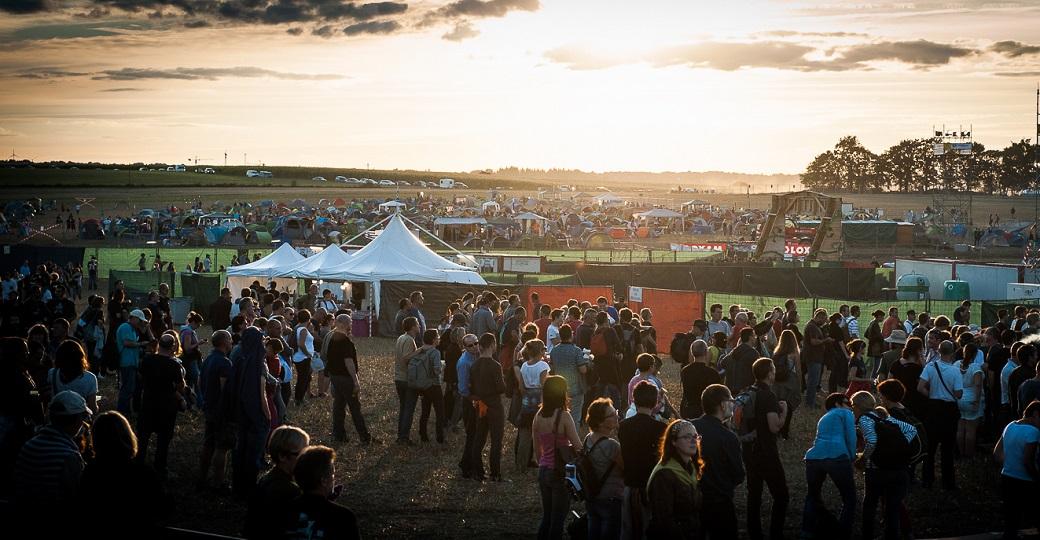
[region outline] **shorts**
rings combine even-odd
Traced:
[[[203,447],[211,447],[223,450],[229,450],[234,447],[236,439],[234,427],[227,421],[206,418],[205,423],[203,441]]]

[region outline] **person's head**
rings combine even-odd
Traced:
[[[553,324],[558,326],[563,323],[564,317],[564,310],[558,308],[554,309],[550,312],[550,318]]]
[[[595,325],[598,312],[592,308],[588,308],[583,311],[582,321],[583,319],[583,324],[590,325]]]
[[[544,417],[551,417],[559,410],[568,410],[569,406],[568,389],[568,383],[564,377],[557,375],[548,376],[543,385],[542,398],[542,402],[539,410],[539,414]]]
[[[605,311],[601,311],[596,314],[595,321],[597,326],[602,327],[608,326],[609,321],[609,316]]]
[[[273,358],[280,354],[284,349],[284,347],[280,338],[267,338],[265,341],[265,349],[268,357]]]
[[[755,332],[753,328],[748,327],[744,328],[740,331],[740,342],[747,344],[753,340],[755,336]]]
[[[423,333],[422,340],[424,345],[429,345],[434,346],[438,343],[440,338],[438,329],[428,329]]]
[[[886,313],[882,310],[878,309],[872,312],[872,316],[874,319],[879,321],[883,319]]]
[[[1025,406],[1023,413],[1022,420],[1033,425],[1034,426],[1040,428],[1040,400],[1034,400]]]
[[[948,317],[944,315],[941,315],[935,318],[934,323],[935,328],[942,330],[947,330],[951,327],[951,323]]]
[[[704,336],[708,329],[707,322],[701,319],[698,319],[693,322],[692,329],[691,329],[694,334],[698,336]]]
[[[66,382],[71,382],[83,374],[89,367],[87,356],[82,346],[77,340],[66,339],[57,347],[54,357],[54,366],[58,371],[62,380]]]
[[[899,318],[899,308],[894,306],[889,308],[888,313],[889,317]]]
[[[861,313],[861,309],[859,305],[853,305],[850,309],[850,313],[852,317],[857,318],[859,317]]]
[[[851,314],[850,306],[846,304],[843,304],[839,306],[839,312],[843,317],[847,317]]]
[[[733,320],[737,313],[741,312],[741,306],[738,304],[732,304],[729,308],[728,310],[730,319]]]
[[[402,298],[399,302],[399,309],[402,310],[407,310],[411,306],[410,302],[408,298]]]
[[[894,379],[888,379],[880,383],[877,388],[883,406],[890,409],[894,404],[898,404],[902,402],[906,393],[906,389],[901,381]]]
[[[52,426],[73,438],[86,427],[85,421],[89,419],[90,413],[85,400],[80,394],[70,390],[66,390],[56,393],[50,403],[48,410],[48,420]]]
[[[957,350],[957,345],[953,342],[948,340],[944,340],[939,344],[938,351],[940,355],[944,361],[952,361],[953,358]]]
[[[230,333],[226,329],[221,329],[214,332],[210,337],[213,348],[227,354],[231,351],[232,347],[233,339]]]
[[[908,309],[906,312],[906,319],[912,321],[916,320],[917,314],[915,310],[913,309]]]
[[[752,365],[752,370],[756,381],[763,382],[771,384],[774,380],[775,374],[775,365],[771,359],[762,357],[755,361]]]
[[[636,362],[637,368],[641,374],[647,374],[653,369],[654,365],[654,355],[647,353],[642,353],[637,357]]]
[[[630,324],[633,318],[633,314],[631,310],[627,307],[619,310],[618,315],[619,322],[623,323]]]
[[[538,308],[538,318],[549,318],[551,313],[552,309],[548,304],[540,304]]]
[[[461,347],[462,346],[463,338],[466,334],[466,327],[455,327],[450,330],[449,337],[450,342],[457,345]]]
[[[922,356],[924,349],[924,343],[921,338],[914,336],[908,338],[902,350],[901,358],[914,361],[919,361]]]
[[[669,423],[660,441],[660,463],[664,464],[674,460],[684,463],[694,462],[695,474],[700,477],[703,467],[703,462],[700,458],[700,436],[695,426],[689,420],[677,419]]]
[[[522,306],[518,306],[514,311],[514,316],[518,321],[522,322],[527,320],[527,310]]]
[[[534,363],[541,359],[544,356],[546,348],[545,344],[539,339],[530,339],[524,343],[521,353],[524,360]]]
[[[91,435],[95,457],[99,462],[116,463],[128,463],[137,456],[138,448],[138,441],[134,432],[125,416],[116,411],[105,411],[96,416],[92,424]]]
[[[784,303],[784,310],[788,312],[792,311],[797,309],[797,302],[793,299],[788,298]]]
[[[825,401],[825,410],[830,410],[836,407],[842,407],[851,408],[852,406],[851,401],[842,393],[835,392],[828,395]]]
[[[475,356],[479,354],[478,343],[478,337],[473,334],[465,334],[462,338],[461,344],[464,352],[467,352]]]
[[[287,472],[293,471],[299,457],[310,441],[309,436],[304,430],[294,426],[281,425],[272,432],[267,445],[267,451],[273,464]]]
[[[735,324],[742,325],[747,325],[749,322],[749,316],[747,312],[737,312],[733,317]]]
[[[733,416],[734,402],[733,397],[729,389],[725,385],[719,384],[711,384],[706,387],[701,395],[701,403],[704,413],[711,416],[716,416],[725,420]]]
[[[599,298],[598,296],[596,303],[600,311],[606,310],[608,306],[608,301],[604,296],[600,296]]]
[[[875,409],[876,405],[876,401],[873,395],[868,391],[863,390],[857,392],[852,395],[851,399],[853,407],[853,411],[857,419],[862,415]]]
[[[865,348],[867,344],[861,339],[856,338],[852,340],[847,343],[847,347],[850,352],[854,355],[861,355]]]
[[[799,349],[797,337],[792,330],[787,329],[782,331],[778,339],[777,345],[774,350],[774,357],[784,354],[799,354]]]
[[[690,345],[690,355],[693,361],[707,362],[708,346],[704,340],[698,339]]]
[[[724,349],[727,344],[727,337],[725,333],[721,331],[716,331],[712,336],[712,344],[716,347],[720,349]]]
[[[715,323],[721,320],[723,312],[723,308],[722,304],[715,303],[711,305],[709,310],[711,318]]]
[[[193,327],[197,329],[203,324],[204,320],[202,316],[198,313],[194,311],[190,311],[187,317],[187,322]]]
[[[293,475],[300,489],[306,494],[315,494],[326,498],[333,493],[335,485],[335,461],[336,455],[334,449],[324,446],[308,446],[300,453],[293,470]]]
[[[598,398],[592,402],[589,406],[586,417],[586,423],[589,427],[591,431],[604,435],[610,435],[616,433],[619,422],[619,417],[611,398]]]
[[[649,381],[644,380],[637,383],[633,391],[633,401],[638,409],[653,409],[657,404],[659,388]]]
[[[493,357],[497,346],[497,341],[495,335],[489,332],[487,332],[479,337],[478,346],[479,344],[479,355],[482,357]]]
[[[417,317],[406,317],[402,322],[402,328],[405,334],[416,336],[420,329],[419,323]]]
[[[306,324],[310,321],[311,317],[311,312],[306,309],[302,309],[296,313],[296,320],[297,324]]]
[[[570,306],[567,310],[567,315],[570,320],[580,320],[582,316],[582,312],[580,308],[576,306]]]
[[[823,308],[819,308],[814,311],[813,317],[813,321],[819,325],[825,324],[827,320],[827,311]]]
[[[1030,344],[1026,344],[1020,347],[1017,352],[1018,364],[1024,366],[1035,366],[1037,361],[1037,347],[1031,343]]]
[[[177,356],[180,352],[180,346],[179,339],[176,333],[163,333],[158,340],[158,354],[166,356]]]
[[[232,295],[230,289],[226,287],[225,287],[223,288],[222,288],[220,293],[220,297],[226,300],[230,300]]]
[[[653,314],[650,308],[642,308],[639,313],[640,320],[645,324],[651,322]]]

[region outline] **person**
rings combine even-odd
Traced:
[[[825,537],[850,538],[856,506],[856,490],[854,478],[853,462],[856,458],[856,423],[850,399],[842,393],[832,393],[825,400],[826,413],[819,419],[814,442],[805,455],[807,495],[805,501],[801,531],[801,538]],[[842,504],[837,530],[821,529],[821,525],[833,523],[834,519],[826,508],[822,496],[822,486],[828,476],[833,481],[841,496]]]
[[[1040,521],[1033,505],[1029,503],[1035,499],[1040,476],[1036,460],[1037,449],[1040,444],[1040,401],[1034,400],[1026,404],[1021,418],[1008,424],[994,448],[993,455],[997,462],[1002,464],[1000,479],[1000,490],[1004,523],[1003,538],[1007,540],[1019,538],[1019,530],[1022,519],[1026,519],[1035,527],[1040,527]]]
[[[326,313],[334,313],[338,310],[338,306],[335,298],[334,298],[330,289],[322,289],[322,296],[313,306],[315,310],[320,309],[324,309]]]
[[[272,466],[260,479],[249,501],[243,529],[244,536],[249,539],[280,538],[279,533],[292,524],[288,506],[303,493],[294,480],[293,473],[299,457],[310,443],[309,434],[297,427],[283,425],[274,430],[267,445],[267,450]]]
[[[830,315],[828,324],[824,326],[824,331],[832,341],[826,349],[827,365],[830,371],[828,382],[828,389],[830,393],[846,388],[848,383],[848,365],[850,358],[844,339],[844,330],[841,326],[841,314],[836,312]]]
[[[545,335],[547,351],[550,355],[554,347],[561,343],[560,332],[561,327],[564,326],[564,310],[558,308],[550,311],[550,324],[547,326]]]
[[[619,424],[619,415],[609,399],[600,398],[591,402],[585,422],[591,430],[582,443],[582,451],[592,465],[591,470],[595,484],[584,486],[589,529],[588,539],[619,539],[621,531],[621,519],[624,491],[624,465],[622,460],[620,444],[615,438]]]
[[[464,351],[462,342],[466,332],[465,323],[457,318],[453,318],[453,324],[442,333],[442,357],[444,361],[445,403],[446,426],[454,432],[458,431],[457,425],[462,416],[462,402],[459,396],[458,387],[457,364]]]
[[[345,426],[346,409],[349,405],[351,418],[362,445],[368,445],[373,441],[362,414],[360,401],[361,385],[358,373],[358,354],[350,335],[352,324],[351,315],[339,313],[336,317],[334,331],[329,335],[325,352],[326,371],[331,379],[333,397],[332,414],[332,437],[338,442],[346,442],[347,438]]]
[[[882,337],[887,338],[895,328],[902,328],[902,322],[899,316],[899,311],[898,307],[893,306],[888,309],[888,317],[884,319],[882,326]]]
[[[20,519],[33,519],[36,524],[54,509],[77,504],[77,496],[85,464],[81,453],[80,440],[89,419],[89,410],[83,397],[75,392],[68,390],[55,394],[48,408],[48,423],[23,445],[17,456],[14,467],[14,498],[15,508]],[[56,521],[55,526],[67,525]]]
[[[514,377],[521,383],[521,406],[518,417],[517,426],[518,430],[514,450],[516,470],[521,473],[532,463],[534,446],[530,426],[541,403],[544,382],[549,375],[550,369],[549,365],[543,358],[545,354],[545,347],[541,340],[534,338],[525,342],[519,355],[522,361],[519,367],[514,367]]]
[[[407,315],[416,318],[420,327],[419,335],[424,334],[428,326],[424,315],[421,309],[424,304],[424,294],[420,291],[413,291],[409,296],[409,307],[407,311]]]
[[[90,371],[85,352],[78,341],[67,339],[60,344],[55,352],[54,367],[49,370],[48,379],[52,394],[56,394],[65,390],[70,390],[74,391],[84,398],[92,414],[97,412],[97,405],[98,383],[96,375]]]
[[[505,386],[501,365],[494,359],[497,343],[494,334],[486,333],[478,339],[479,355],[470,370],[470,392],[476,411],[476,428],[472,447],[470,451],[474,476],[480,481],[484,481],[485,471],[482,458],[482,453],[490,434],[491,444],[489,458],[491,481],[502,481],[501,467],[502,440],[504,430],[505,412],[502,402]]]
[[[847,349],[850,354],[847,364],[847,377],[848,385],[844,395],[849,396],[861,390],[868,390],[872,389],[873,379],[864,361],[863,354],[866,348],[866,343],[859,339],[854,339],[847,344]]]
[[[300,406],[303,402],[304,396],[308,393],[312,377],[312,362],[315,352],[314,343],[315,339],[310,327],[311,312],[305,308],[296,313],[298,325],[294,328],[296,347],[292,359],[297,371],[294,393],[295,405]]]
[[[1036,370],[1036,375],[1031,379],[1026,380],[1019,386],[1018,393],[1018,401],[1024,413],[1025,408],[1036,399],[1040,399],[1040,370]]]
[[[465,334],[462,339],[463,352],[456,365],[458,380],[458,387],[462,408],[462,418],[465,436],[463,447],[463,453],[459,463],[462,479],[468,479],[472,477],[473,469],[473,457],[471,453],[475,436],[477,415],[471,394],[470,376],[472,366],[478,357],[478,336],[471,334]]]
[[[399,405],[397,440],[398,444],[413,445],[409,437],[415,409],[418,399],[418,394],[414,389],[410,389],[408,383],[408,365],[411,358],[426,351],[423,347],[417,347],[416,339],[420,337],[418,320],[413,317],[407,317],[402,322],[403,333],[399,336],[395,344],[394,382],[397,393]]]
[[[266,337],[264,342],[265,348],[265,358],[264,375],[265,379],[264,394],[264,399],[269,412],[270,424],[269,428],[272,430],[284,423],[283,412],[284,406],[279,405],[280,394],[278,385],[282,375],[282,367],[280,357],[284,350],[283,341],[279,338]]]
[[[419,421],[419,433],[421,442],[429,442],[427,427],[431,408],[435,414],[435,433],[436,441],[441,444],[445,443],[444,433],[446,422],[443,391],[443,380],[444,366],[440,351],[437,347],[440,340],[439,332],[435,327],[427,330],[422,334],[423,347],[424,351],[412,359],[411,363],[418,362],[422,363],[429,385],[416,391],[422,399],[421,413]]]
[[[707,323],[707,334],[713,336],[720,331],[726,336],[727,340],[732,331],[730,323],[722,319],[723,311],[723,305],[717,303],[710,306],[709,311],[710,315],[710,319]]]
[[[294,468],[294,477],[302,493],[298,498],[289,505],[292,519],[284,537],[289,540],[301,540],[313,538],[333,538],[347,540],[357,540],[361,538],[359,527],[356,517],[351,510],[332,501],[339,493],[338,487],[335,483],[335,465],[336,455],[333,449],[323,446],[309,446],[301,453]]]
[[[754,345],[755,337],[754,328],[746,327],[739,331],[739,344],[719,360],[720,373],[726,385],[733,394],[737,394],[755,382],[752,370],[752,365],[761,355]]]
[[[265,389],[267,381],[265,366],[266,354],[262,331],[254,327],[247,327],[242,333],[241,345],[232,353],[233,372],[223,391],[228,393],[229,411],[228,417],[236,427],[236,444],[233,454],[233,493],[237,498],[247,500],[256,486],[256,480],[262,465],[264,445],[270,430],[270,411],[266,400]]]
[[[918,337],[909,337],[901,352],[898,361],[892,364],[889,371],[889,379],[898,381],[908,390],[903,401],[904,406],[916,417],[923,418],[927,408],[927,398],[920,393],[916,391],[918,381],[923,370],[922,358],[924,345],[922,339]]]
[[[568,395],[572,417],[576,426],[581,424],[581,414],[584,409],[585,377],[588,371],[588,360],[582,350],[573,344],[573,331],[570,325],[564,324],[559,329],[560,343],[550,351],[549,355],[554,374],[562,376],[568,383]]]
[[[622,511],[622,537],[639,539],[644,537],[649,517],[649,512],[646,487],[651,471],[660,458],[660,440],[663,435],[667,425],[655,419],[651,414],[657,403],[659,390],[657,386],[647,381],[642,381],[633,391],[633,400],[636,406],[637,414],[620,422],[618,430],[618,439],[621,445],[622,461],[625,465],[624,473],[625,479],[624,501]]]
[[[80,483],[80,493],[88,494],[92,499],[114,505],[122,512],[119,520],[99,520],[91,513],[94,509],[90,504],[83,508],[84,518],[90,520],[91,532],[109,538],[162,537],[160,526],[169,513],[172,507],[158,476],[152,468],[135,459],[138,451],[138,441],[126,417],[116,411],[107,411],[95,416],[91,429],[91,436],[94,459],[86,465]]]
[[[592,366],[596,376],[595,393],[596,397],[609,397],[615,405],[624,407],[623,397],[621,391],[622,380],[621,361],[622,357],[621,344],[616,331],[610,326],[609,317],[606,311],[599,311],[596,315],[596,329],[590,340],[590,348],[593,354]]]
[[[582,443],[568,410],[567,395],[567,381],[557,375],[546,378],[542,402],[531,423],[531,431],[538,448],[538,483],[542,509],[542,516],[538,530],[538,539],[557,539],[562,538],[565,523],[570,504],[570,496],[564,477],[565,471],[559,469],[566,465],[558,456],[561,447],[572,450],[581,447]],[[482,346],[480,362],[485,360]]]
[[[182,350],[180,357],[185,373],[185,381],[188,391],[188,404],[189,410],[194,406],[201,406],[201,401],[198,383],[201,368],[202,356],[200,345],[209,342],[205,339],[200,340],[197,333],[204,321],[201,315],[191,310],[187,317],[187,323],[180,328],[180,339]]]
[[[862,538],[874,538],[875,515],[878,502],[883,496],[885,503],[885,540],[897,540],[904,537],[900,535],[901,523],[900,513],[909,485],[908,467],[903,463],[893,464],[881,460],[881,456],[891,455],[885,445],[897,443],[895,440],[880,438],[878,426],[883,423],[895,426],[908,444],[917,436],[916,427],[891,416],[886,409],[876,406],[875,398],[869,391],[859,391],[851,397],[855,416],[864,441],[863,452],[857,457],[856,467],[865,469]]]
[[[959,371],[952,363],[957,348],[952,341],[942,341],[939,346],[940,358],[928,364],[921,374],[917,387],[918,391],[929,399],[929,414],[925,421],[928,439],[928,452],[924,461],[922,483],[925,488],[930,488],[934,481],[934,467],[935,455],[941,445],[941,463],[943,488],[949,490],[957,490],[956,484],[953,457],[955,451],[957,426],[960,415],[957,402],[963,396],[963,380]]]
[[[651,472],[647,485],[648,499],[651,513],[646,535],[648,539],[698,539],[700,531],[698,482],[704,468],[700,455],[701,436],[694,425],[687,420],[677,419],[668,425],[660,442],[660,460]]]
[[[125,415],[130,415],[131,401],[137,388],[138,370],[142,349],[148,342],[141,342],[138,331],[144,332],[148,324],[148,320],[143,312],[137,308],[130,312],[127,321],[119,325],[115,335],[115,342],[118,349],[119,361],[119,388],[117,409]]]
[[[1018,366],[1009,373],[1007,381],[1010,409],[1011,413],[1009,419],[1019,417],[1025,405],[1019,402],[1019,388],[1025,381],[1034,377],[1036,373],[1037,363],[1038,358],[1036,345],[1030,343],[1020,347],[1017,352]]]
[[[786,329],[781,332],[771,355],[777,372],[775,378],[774,392],[780,400],[787,402],[787,413],[783,427],[779,433],[785,439],[789,438],[790,421],[802,400],[802,378],[800,374],[801,356],[798,337],[793,329]]]
[[[200,386],[204,419],[204,427],[203,442],[199,460],[199,474],[197,478],[197,489],[202,490],[209,488],[208,479],[210,466],[212,463],[215,483],[218,490],[226,492],[228,488],[225,475],[227,453],[234,447],[234,429],[223,407],[222,398],[224,389],[234,368],[228,356],[232,349],[232,337],[228,331],[221,329],[211,335],[212,349],[203,363],[200,378]]]
[[[231,316],[230,316],[232,304],[231,297],[231,290],[226,287],[221,289],[219,297],[210,305],[209,312],[209,319],[214,330],[225,329],[231,324]]]
[[[957,363],[962,381],[963,393],[957,402],[960,413],[957,430],[957,447],[960,456],[968,458],[975,457],[976,435],[979,423],[983,415],[984,408],[983,377],[983,364],[975,361],[978,350],[974,343],[969,343],[962,348],[962,360]]]
[[[300,310],[313,308],[318,299],[318,286],[316,283],[312,283],[308,286],[307,293],[299,296],[294,303],[296,309]]]
[[[98,287],[98,276],[99,262],[96,255],[92,255],[87,265],[88,271],[88,290],[95,291]]]
[[[690,345],[690,362],[681,369],[680,378],[682,390],[682,398],[680,406],[680,414],[682,418],[691,419],[700,417],[703,413],[701,402],[701,396],[705,388],[713,384],[720,384],[722,381],[718,371],[708,366],[708,347],[704,340],[697,339]]]
[[[891,368],[899,359],[901,355],[902,349],[908,339],[908,334],[902,330],[896,329],[886,338],[883,341],[889,349],[883,352],[879,360],[875,365],[875,371],[874,380],[879,382],[889,378]]]
[[[641,381],[647,381],[658,387],[658,402],[652,411],[652,415],[656,417],[660,416],[665,406],[668,404],[667,393],[662,382],[658,376],[660,365],[660,360],[654,355],[647,353],[643,353],[639,355],[636,366],[637,372],[629,381],[626,388],[626,400],[632,405],[627,410],[625,414],[626,417],[636,414],[633,396],[634,389]]]
[[[985,343],[987,347],[984,366],[986,371],[985,380],[987,386],[985,400],[986,405],[985,410],[986,417],[983,423],[988,434],[999,439],[999,433],[1003,430],[1001,403],[1001,373],[1008,362],[1010,355],[1010,346],[1015,340],[1015,333],[1010,330],[1002,330],[995,326],[987,329],[985,333]]]
[[[182,394],[185,390],[184,371],[175,355],[179,347],[176,334],[164,334],[159,338],[157,353],[148,355],[141,361],[140,372],[142,380],[142,407],[137,430],[141,444],[137,457],[140,462],[145,462],[150,437],[153,432],[157,435],[157,442],[154,468],[161,478],[166,478],[169,446],[173,439],[177,414],[180,409],[178,403],[185,403]]]
[[[789,499],[788,488],[776,441],[778,432],[782,429],[787,411],[787,403],[777,399],[771,388],[775,381],[775,367],[771,359],[761,358],[754,362],[753,370],[755,379],[754,417],[754,441],[743,444],[743,454],[747,475],[747,523],[749,536],[754,540],[762,539],[761,511],[763,484],[767,486],[773,499],[770,527],[770,538],[781,538]]]
[[[485,333],[491,333],[497,336],[498,327],[493,314],[489,306],[490,300],[487,295],[481,295],[478,301],[476,310],[470,320],[468,329],[470,334],[477,336],[481,336]]]
[[[805,401],[807,406],[812,409],[816,409],[816,396],[819,389],[823,367],[828,348],[834,341],[824,333],[823,327],[827,320],[827,313],[825,309],[819,308],[814,311],[813,318],[807,323],[803,332],[804,342],[802,349],[802,354],[806,368],[805,393]]]
[[[1012,406],[1011,394],[1009,384],[1011,373],[1020,366],[1020,354],[1023,347],[1022,342],[1015,342],[1010,348],[1008,360],[1000,372],[999,378],[1001,410],[999,424],[1003,425],[1012,420],[1015,416],[1015,412]]]
[[[733,417],[734,399],[728,388],[721,384],[712,384],[705,388],[701,395],[703,415],[692,422],[702,437],[701,450],[704,466],[699,488],[703,497],[701,509],[701,524],[705,537],[711,540],[736,540],[738,525],[734,497],[736,486],[744,481],[745,475],[740,443],[735,433],[724,424]]]
[[[883,332],[883,326],[885,322],[883,310],[878,309],[872,312],[872,319],[868,326],[864,336],[867,346],[866,355],[870,364],[871,372],[875,374],[878,370],[880,356],[883,356],[886,341],[891,335],[885,336]],[[897,330],[893,328],[893,332]]]
[[[26,339],[19,337],[6,336],[0,338],[0,358],[4,358],[0,365],[0,495],[9,495],[13,481],[12,477],[13,465],[22,446],[33,434],[35,427],[42,426],[46,420],[37,385],[28,371],[29,363],[29,353]]]

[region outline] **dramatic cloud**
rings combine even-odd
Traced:
[[[184,22],[184,26],[188,28],[201,28],[210,26],[209,22],[205,20],[193,20],[185,23]]]
[[[480,32],[472,26],[469,22],[463,21],[456,24],[452,30],[442,35],[443,39],[451,41],[461,41],[478,36]]]
[[[0,0],[0,11],[16,14],[24,14],[48,11],[54,7],[46,0]]]
[[[1010,58],[1014,58],[1026,55],[1031,55],[1040,53],[1040,46],[1030,45],[1015,41],[1001,41],[993,44],[989,50],[996,53],[1001,54]]]
[[[215,80],[225,78],[271,78],[287,80],[335,80],[345,78],[335,74],[303,74],[283,72],[248,66],[240,66],[228,68],[190,68],[180,67],[172,69],[126,68],[116,70],[106,70],[94,75],[91,79],[98,80],[109,80],[124,81],[158,79],[173,80]]]
[[[294,36],[298,36],[302,34],[304,30],[302,29],[304,28],[296,27],[290,27],[285,31],[289,34]]]
[[[863,62],[886,60],[893,60],[923,68],[948,64],[951,59],[977,54],[976,50],[923,40],[916,41],[884,42],[858,45],[838,49],[841,56],[841,61],[852,64],[856,67],[860,67]]]
[[[350,25],[343,29],[344,34],[348,36],[353,36],[365,34],[389,34],[394,32],[402,27],[397,21],[371,21]]]
[[[476,17],[482,18],[495,17],[503,17],[511,11],[517,10],[524,11],[537,11],[540,7],[540,0],[459,0],[435,10],[434,14],[443,18]]]

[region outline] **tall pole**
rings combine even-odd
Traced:
[[[1040,216],[1040,199],[1038,196],[1037,190],[1040,185],[1040,83],[1038,83],[1036,97],[1036,118],[1035,116],[1036,131],[1034,139],[1034,182],[1032,191],[1032,195],[1034,200],[1034,226]]]

